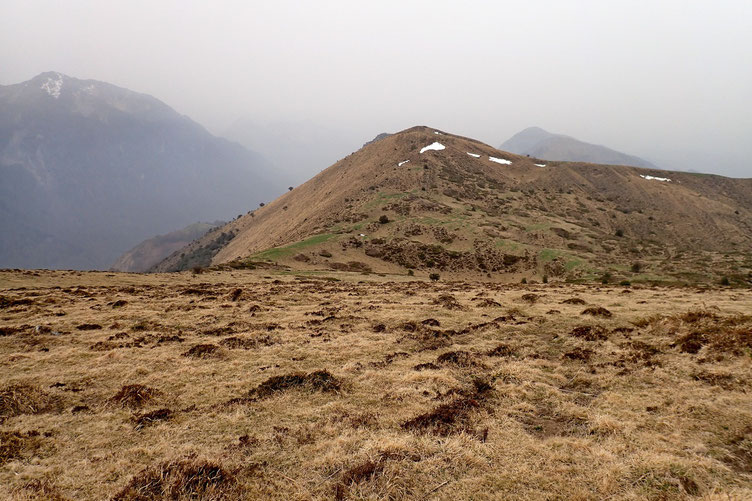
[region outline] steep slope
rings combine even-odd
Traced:
[[[614,165],[624,165],[656,169],[655,165],[638,157],[625,154],[600,145],[590,144],[565,135],[551,133],[538,127],[530,127],[516,134],[501,145],[500,149],[522,155],[527,155],[542,159],[564,161],[573,161]]]
[[[220,220],[213,223],[195,223],[179,230],[162,235],[157,235],[142,242],[119,257],[111,267],[110,271],[129,272],[145,272],[163,260],[171,254],[206,234],[209,230],[226,224]]]
[[[347,269],[397,273],[410,269],[427,273],[472,274],[511,279],[544,276],[571,279],[595,279],[607,273],[628,279],[666,281],[715,279],[713,274],[725,273],[742,282],[752,270],[752,180],[642,169],[631,167],[544,161],[503,152],[477,141],[423,127],[414,127],[364,147],[276,200],[220,228],[180,251],[183,257],[212,248],[212,264],[271,261],[299,269]],[[174,255],[155,268],[161,271],[182,269]]]
[[[181,227],[198,220],[230,219],[280,188],[267,178],[267,165],[263,158],[234,143],[214,137],[199,125],[152,97],[93,80],[80,80],[57,73],[46,73],[20,84],[0,87],[0,233],[0,267],[107,268],[122,253],[145,238]]]

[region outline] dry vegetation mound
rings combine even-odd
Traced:
[[[156,501],[160,500],[183,501],[193,500],[208,501],[235,500],[240,495],[234,475],[217,463],[197,460],[178,460],[164,463],[145,469],[133,477],[125,487],[113,497],[114,501]]]
[[[24,433],[16,431],[0,431],[0,467],[6,463],[13,460],[20,459],[28,454],[33,452],[41,447],[42,441],[39,431],[32,431]]]
[[[111,402],[122,407],[131,408],[138,408],[142,407],[151,401],[161,393],[158,390],[139,384],[124,385],[111,399]]]
[[[245,397],[231,400],[229,404],[251,402],[266,399],[281,393],[296,389],[305,389],[312,392],[339,392],[342,386],[341,381],[327,370],[321,370],[308,373],[293,373],[271,377],[249,391]]]
[[[402,424],[403,429],[420,433],[429,433],[442,436],[460,433],[474,433],[475,431],[472,425],[472,416],[474,412],[486,405],[492,389],[491,385],[487,380],[475,379],[473,388],[469,390],[456,392],[460,394],[447,403],[439,406],[430,411],[410,419]]]
[[[59,408],[59,402],[53,397],[35,386],[23,384],[16,384],[3,387],[0,391],[0,420],[24,414],[37,414],[54,410]]]

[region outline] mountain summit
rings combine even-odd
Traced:
[[[565,135],[551,133],[539,127],[530,127],[516,134],[501,145],[500,149],[523,155],[527,155],[548,160],[572,161],[616,165],[624,165],[656,169],[657,167],[651,163],[638,157],[619,152],[603,146],[587,143]]]
[[[0,232],[0,267],[106,269],[124,252],[147,237],[174,230],[198,220],[229,219],[255,205],[270,192],[279,188],[267,178],[267,164],[262,157],[232,142],[212,136],[202,127],[155,98],[99,81],[77,79],[55,72],[46,72],[20,84],[0,86]]]
[[[721,266],[725,254],[752,247],[752,181],[621,166],[546,161],[501,151],[475,140],[422,126],[396,133],[362,148],[270,203],[204,236],[156,266],[155,271],[185,270],[187,265],[247,265],[268,262],[297,269],[369,270],[387,273],[428,273],[513,279],[548,276],[574,280],[592,279],[606,273],[619,274],[632,268],[657,280],[678,280],[686,273],[713,273],[738,265],[734,256]],[[707,270],[708,256],[718,257],[718,269]]]

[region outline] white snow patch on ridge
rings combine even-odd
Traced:
[[[506,165],[511,165],[512,163],[511,161],[503,159],[490,156],[489,155],[489,159],[492,163],[493,162]]]
[[[534,164],[535,166],[542,167],[546,167],[546,164]]]
[[[398,167],[400,167],[405,164],[411,161],[409,160],[404,160],[406,161],[402,161],[398,163]]]
[[[475,158],[480,158],[481,156],[480,154],[476,154],[468,152],[467,151],[467,155],[468,155]]]
[[[420,150],[420,154],[424,153],[425,151],[434,150],[438,151],[446,149],[445,148],[445,146],[437,142],[435,142],[425,147]]]
[[[437,131],[434,131],[434,134],[438,135],[442,135],[443,134]]]
[[[648,180],[655,180],[663,182],[671,182],[671,179],[668,178],[656,177],[649,175],[640,175],[641,178]]]
[[[48,77],[46,82],[39,87],[44,90],[51,96],[56,99],[60,97],[60,93],[63,85],[63,81],[62,76],[58,74],[56,79]]]

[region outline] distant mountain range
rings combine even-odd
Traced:
[[[23,83],[0,87],[0,235],[0,267],[43,268],[107,269],[124,252],[146,238],[173,230],[199,220],[228,220],[270,198],[282,189],[269,175],[269,163],[260,155],[230,141],[213,136],[202,127],[153,97],[94,80],[81,80],[50,71]]]
[[[635,166],[656,169],[655,165],[641,158],[613,150],[604,146],[587,143],[565,135],[551,133],[539,127],[530,127],[516,134],[502,144],[499,149],[517,154],[548,160],[585,162],[601,164]]]

